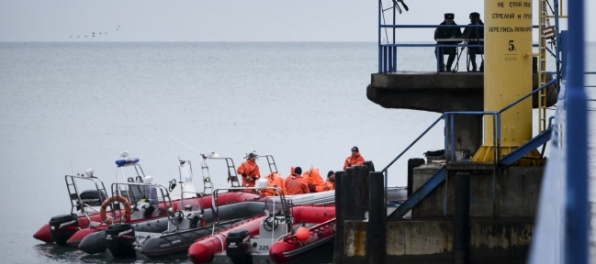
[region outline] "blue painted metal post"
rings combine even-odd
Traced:
[[[382,5],[382,1],[380,0],[378,2],[378,69],[379,73],[385,72],[383,71],[382,60],[383,56],[382,51],[382,45],[381,47],[382,41],[381,37],[382,35],[382,30],[381,26],[382,20],[381,21],[383,10]]]
[[[589,224],[588,181],[587,166],[588,162],[587,155],[587,104],[584,86],[585,57],[584,20],[584,0],[568,1],[569,7],[569,38],[567,44],[569,55],[567,86],[567,130],[574,132],[565,134],[567,145],[566,152],[567,164],[566,169],[567,195],[565,212],[566,224],[565,230],[566,234],[564,243],[565,247],[565,263],[575,263],[579,264],[588,263],[588,236],[590,228]]]

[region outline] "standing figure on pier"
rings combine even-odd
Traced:
[[[454,13],[446,13],[444,16],[444,21],[436,29],[434,33],[434,38],[438,45],[451,45],[449,46],[436,47],[435,52],[438,59],[438,67],[441,72],[445,71],[449,72],[456,57],[457,49],[457,44],[461,42],[462,33],[459,27],[454,27],[457,25],[454,21]],[[447,68],[445,68],[443,61],[443,55],[448,54]]]
[[[247,156],[246,160],[237,168],[237,173],[242,176],[242,187],[254,187],[256,182],[260,177],[260,171],[258,166],[256,163],[257,154],[254,152],[250,152]],[[255,192],[252,190],[248,190],[245,192]]]
[[[483,45],[484,41],[483,21],[480,18],[480,14],[476,12],[472,12],[469,17],[471,22],[469,25],[471,25],[474,27],[466,27],[463,34],[464,38],[467,42],[468,45]],[[483,72],[484,67],[484,62],[482,54],[484,54],[483,47],[468,47],[469,62],[471,63],[472,68],[470,71],[469,65],[467,71],[477,72],[476,55],[481,54],[481,59],[480,72]]]
[[[349,167],[354,166],[356,165],[361,166],[364,164],[365,160],[361,155],[357,146],[355,146],[351,148],[351,155],[347,157],[344,163],[343,170],[345,170]]]

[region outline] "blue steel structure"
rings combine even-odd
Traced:
[[[569,48],[569,76],[568,81],[569,89],[567,98],[568,102],[567,117],[568,126],[566,136],[568,147],[565,152],[567,159],[567,170],[566,177],[568,189],[565,214],[566,218],[565,229],[568,233],[565,239],[565,263],[588,263],[588,236],[590,228],[588,223],[589,215],[588,195],[587,150],[587,96],[584,88],[585,54],[584,0],[569,0],[569,13],[574,15],[569,18],[569,40],[567,44]]]

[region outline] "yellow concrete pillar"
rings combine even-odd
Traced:
[[[485,0],[484,19],[485,24],[484,29],[485,66],[484,71],[484,111],[498,111],[513,102],[532,91],[532,0],[511,1],[507,0]],[[532,105],[531,96],[501,114],[500,138],[500,156],[505,155],[532,138]],[[471,160],[478,162],[491,162],[495,160],[495,148],[492,116],[484,116],[484,139],[483,144]]]

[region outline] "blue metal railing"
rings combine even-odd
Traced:
[[[460,53],[466,48],[479,47],[483,47],[483,44],[468,44],[466,39],[462,39],[463,44],[434,44],[416,44],[398,43],[397,35],[397,29],[415,29],[426,28],[430,29],[443,28],[481,28],[485,25],[451,25],[407,24],[397,24],[397,14],[395,6],[384,9],[381,0],[379,0],[378,5],[378,73],[385,73],[396,72],[398,64],[397,47],[424,47],[435,48],[436,73],[440,71],[438,52],[438,48],[445,47],[456,47]],[[555,32],[559,32],[558,21],[558,14],[555,17]],[[385,17],[385,11],[392,11],[389,23]],[[557,64],[559,61],[558,54],[554,53],[548,50],[556,58]],[[532,29],[540,29],[539,25],[532,25]],[[559,41],[558,36],[555,40]],[[386,43],[382,42],[384,38]],[[468,39],[473,41],[474,39]]]
[[[501,116],[504,112],[510,109],[514,106],[552,85],[556,85],[559,81],[556,77],[537,89],[520,98],[497,111],[475,111],[453,112],[445,112],[430,125],[386,166],[381,171],[384,175],[384,179],[386,191],[388,187],[388,169],[394,164],[413,146],[421,139],[442,120],[448,120],[449,127],[445,126],[445,131],[451,132],[445,138],[445,142],[444,149],[450,154],[446,156],[446,162],[452,161],[455,156],[455,134],[454,119],[456,115],[487,115],[492,116],[493,122],[493,154],[495,158],[493,160],[493,179],[495,179],[498,165],[500,165],[502,160],[500,149],[501,149],[501,132],[500,130]],[[400,217],[414,207],[420,201],[440,184],[446,177],[446,171],[443,167],[430,179],[407,199],[392,216]],[[496,199],[496,190],[493,183],[493,200]],[[447,203],[447,198],[445,196],[444,213],[446,213]]]
[[[430,44],[416,43],[397,43],[395,39],[395,29],[402,28],[430,28],[434,29],[439,28],[480,28],[484,25],[407,25],[389,25],[379,24],[379,41],[378,39],[379,46],[379,72],[397,72],[397,47],[420,47],[435,48],[435,61],[437,64],[436,71],[439,72],[439,63],[438,65],[439,58],[438,54],[439,48],[449,47],[453,47],[457,49],[456,53],[463,53],[465,48],[482,48],[483,44],[468,44],[467,41],[478,41],[478,39],[465,39],[464,37],[453,39],[444,39],[443,42],[453,41],[453,44],[446,44],[434,43]],[[382,35],[381,31],[386,28],[390,28],[394,30],[392,43],[382,43]]]

